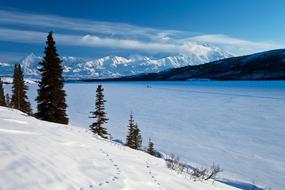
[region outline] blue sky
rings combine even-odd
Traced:
[[[206,43],[223,49],[235,55],[241,55],[266,50],[285,47],[285,10],[285,1],[281,0],[166,0],[101,0],[82,0],[78,1],[72,0],[63,0],[59,1],[51,0],[32,1],[8,0],[0,0],[0,61],[16,61],[32,52],[38,55],[42,55],[45,44],[45,38],[48,31],[54,31],[58,46],[59,53],[64,56],[73,56],[89,58],[93,58],[108,55],[123,55],[127,56],[131,54],[163,55],[180,53],[185,54],[204,51],[203,47],[198,44]]]

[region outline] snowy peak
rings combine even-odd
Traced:
[[[107,56],[95,59],[84,59],[71,56],[67,56],[61,57],[64,75],[65,78],[75,79],[102,78],[108,78],[126,76],[137,74],[159,72],[163,70],[180,67],[191,65],[203,64],[211,61],[218,60],[232,56],[220,49],[212,49],[207,53],[184,55],[179,54],[160,57],[151,57],[140,55],[131,55],[127,57],[119,56]],[[32,53],[31,53],[20,61],[24,71],[24,74],[29,77],[39,77],[39,63],[43,58]],[[0,75],[8,76],[12,76],[13,66],[2,62],[0,65]]]
[[[26,57],[21,60],[21,62],[20,62],[22,67],[25,74],[25,75],[32,76],[38,76],[39,61],[40,62],[42,58],[43,57],[37,56],[33,53],[30,54]]]
[[[157,73],[153,73],[142,75],[137,75],[118,78],[113,80],[145,81],[146,80],[150,81],[163,80],[195,80],[200,79],[207,80],[211,79],[212,80],[285,80],[285,49],[280,49],[278,50],[273,50],[244,56],[236,57],[214,61],[209,63],[197,66],[193,65],[190,65],[176,69],[172,69]]]

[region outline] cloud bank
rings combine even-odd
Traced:
[[[267,50],[282,47],[282,45],[269,42],[258,42],[236,38],[221,34],[199,34],[191,32],[172,30],[165,30],[146,27],[142,27],[123,23],[101,22],[83,19],[70,18],[52,15],[44,15],[0,10],[0,41],[23,43],[44,43],[48,31],[55,31],[56,41],[64,45],[94,47],[101,47],[113,49],[134,50],[151,52],[156,53],[174,53],[189,54],[193,53],[200,54],[206,54],[211,50],[211,46],[205,46],[204,43],[215,45],[233,54],[238,55],[253,53],[259,51]]]

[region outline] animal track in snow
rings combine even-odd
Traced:
[[[146,161],[146,168],[148,169],[148,173],[150,176],[153,182],[153,183],[157,185],[158,189],[162,189],[161,184],[156,178],[153,173],[150,165],[148,161]]]
[[[99,149],[101,153],[102,153],[106,156],[107,160],[109,160],[112,164],[112,165],[115,169],[116,172],[115,173],[111,178],[110,176],[110,180],[105,180],[104,182],[100,182],[96,184],[101,187],[102,186],[109,184],[112,182],[112,183],[116,182],[119,178],[120,173],[120,169],[117,164],[114,163],[114,161],[109,154],[104,151],[105,150]],[[93,189],[94,187],[94,185],[89,185],[89,189]]]
[[[105,155],[107,161],[108,159],[111,163],[112,168],[113,167],[115,171],[113,175],[109,178],[105,179],[104,181],[98,182],[94,184],[89,184],[88,186],[82,187],[81,186],[80,190],[95,190],[99,189],[97,188],[102,189],[100,188],[106,185],[110,185],[111,183],[115,183],[120,178],[119,176],[121,172],[119,167],[114,161],[109,154],[104,151],[105,150],[99,149],[100,152]]]

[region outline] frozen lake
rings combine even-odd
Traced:
[[[110,120],[106,126],[115,139],[125,140],[129,116],[132,111],[140,128],[146,145],[149,137],[154,141],[157,149],[167,153],[175,153],[185,160],[194,165],[209,166],[214,162],[220,165],[225,171],[221,174],[228,178],[250,182],[281,190],[285,185],[285,81],[255,81],[231,82],[203,81],[191,82],[152,82],[102,83],[105,89],[106,109]],[[71,124],[79,126],[86,127],[93,122],[88,117],[94,106],[97,83],[68,83],[64,86],[67,92],[68,112]],[[35,99],[37,85],[30,85],[29,97],[31,101]],[[35,109],[35,101],[32,105]],[[151,88],[146,87],[151,84]]]

